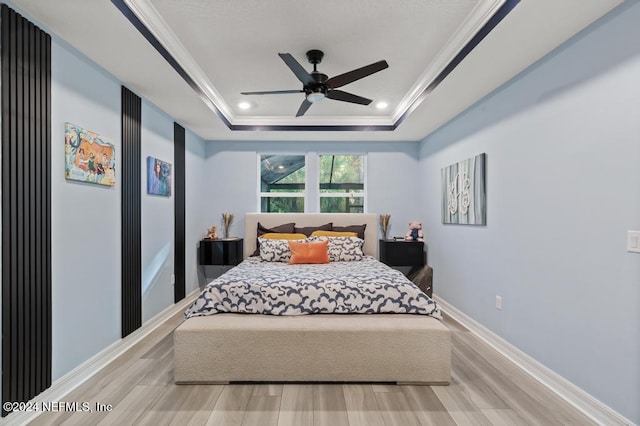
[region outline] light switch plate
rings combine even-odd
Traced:
[[[629,252],[640,253],[640,231],[636,231],[630,230],[627,233],[627,251]]]

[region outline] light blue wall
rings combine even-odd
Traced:
[[[206,229],[210,221],[210,214],[207,210],[209,200],[207,194],[211,184],[203,178],[207,175],[205,142],[191,131],[186,130],[185,176],[186,220],[186,295],[205,284],[205,278],[201,270],[198,266],[197,249],[198,243],[206,233]]]
[[[120,284],[121,248],[120,241],[121,219],[120,215],[121,177],[120,108],[120,83],[96,66],[67,48],[54,38],[52,42],[52,254],[52,320],[53,380],[57,379],[119,338],[120,330]],[[66,121],[99,133],[115,145],[117,186],[110,187],[66,181],[64,177],[64,126]]]
[[[159,313],[172,303],[174,298],[174,289],[171,279],[174,269],[174,196],[169,197],[147,194],[147,157],[150,156],[172,164],[174,163],[173,127],[173,119],[144,99],[142,105],[142,129],[141,168],[143,175],[141,182],[142,266],[142,307],[143,323]],[[175,193],[173,179],[171,185],[171,194]]]
[[[173,119],[148,101],[142,100],[142,172],[142,250],[143,272],[142,284],[143,298],[143,322],[152,318],[174,302],[174,285],[170,282],[175,270],[174,265],[174,203],[175,183],[172,179],[172,197],[166,197],[147,194],[146,181],[147,166],[145,161],[148,155],[175,165],[173,140],[174,124]],[[202,178],[205,173],[205,142],[191,131],[186,130],[185,138],[186,218],[186,294],[198,288],[204,281],[204,277],[199,275],[197,256],[197,245],[206,232],[206,225],[203,193],[207,185]]]
[[[389,142],[222,142],[212,141],[207,144],[207,163],[205,180],[210,183],[207,192],[208,225],[219,225],[222,212],[233,212],[238,219],[231,232],[235,236],[244,236],[244,213],[258,211],[258,153],[270,154],[283,153],[311,153],[316,154],[367,153],[367,204],[369,213],[388,213],[392,214],[390,235],[404,235],[408,227],[408,221],[419,218],[420,192],[415,178],[418,174],[418,147],[417,143]],[[317,165],[309,164],[306,173],[317,173]],[[317,211],[317,203],[315,197],[308,203],[312,206],[310,211]]]
[[[505,86],[423,141],[420,146],[420,181],[430,259],[435,271],[435,292],[480,323],[636,423],[640,423],[640,255],[626,252],[626,230],[640,228],[640,2],[631,2],[622,6]],[[487,153],[487,187],[488,215],[486,227],[442,225],[440,216],[441,168],[482,152]],[[503,311],[495,309],[495,295],[503,297]]]

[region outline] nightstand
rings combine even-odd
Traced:
[[[379,242],[380,261],[390,266],[421,266],[425,265],[424,252],[424,242],[401,240],[381,240]]]
[[[381,240],[379,242],[379,247],[380,261],[392,267],[411,267],[408,273],[403,272],[408,278],[430,297],[432,296],[433,284],[433,269],[425,263],[424,242],[401,240]]]
[[[220,239],[205,239],[201,240],[200,244],[199,261],[200,265],[232,265],[234,266],[240,263],[243,259],[243,238],[222,238]]]

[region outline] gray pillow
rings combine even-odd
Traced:
[[[308,238],[315,231],[319,230],[324,231],[330,231],[334,230],[333,228],[333,224],[331,223],[327,223],[327,224],[319,226],[311,227],[300,227],[302,228],[294,227],[295,233],[300,233],[305,234]]]
[[[364,225],[354,225],[339,227],[340,226],[335,226],[333,227],[333,231],[342,232],[353,232],[357,233],[358,238],[362,239],[363,241],[365,238],[365,232],[366,224],[362,224]]]

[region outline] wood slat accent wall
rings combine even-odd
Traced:
[[[2,221],[2,402],[19,402],[28,401],[51,385],[52,332],[51,319],[51,180],[51,39],[49,35],[3,4],[0,13],[1,89]],[[2,416],[7,414],[3,408]]]
[[[175,273],[174,294],[174,300],[176,303],[185,297],[186,269],[186,265],[185,250],[186,246],[185,213],[186,209],[185,194],[185,128],[174,122],[174,182],[175,186],[174,211],[175,218],[174,229],[174,269]]]
[[[122,337],[125,337],[140,327],[142,322],[142,272],[141,249],[141,178],[142,174],[141,157],[141,98],[122,85],[122,242]]]

